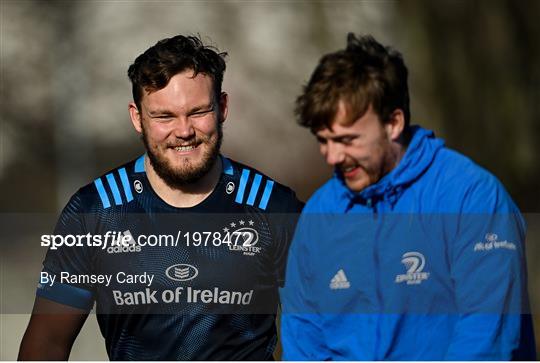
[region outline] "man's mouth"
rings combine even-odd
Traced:
[[[342,173],[345,178],[350,178],[354,177],[360,168],[360,166],[358,165],[349,165],[351,166],[341,167],[340,169]]]
[[[188,144],[177,145],[173,145],[169,146],[171,148],[175,150],[176,152],[183,153],[192,151],[198,147],[201,143],[202,142],[196,141],[195,141]]]
[[[197,145],[189,145],[187,146],[180,146],[174,147],[175,150],[179,152],[185,152],[190,151],[196,148]]]

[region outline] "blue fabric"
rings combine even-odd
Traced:
[[[145,167],[144,162],[145,158],[145,154],[144,154],[138,158],[135,163],[134,170],[135,173],[140,173],[145,172]]]
[[[272,191],[274,185],[274,181],[272,180],[267,180],[265,186],[263,194],[261,200],[259,204],[259,208],[265,210],[269,201]]]
[[[249,178],[250,172],[251,171],[247,169],[243,169],[237,193],[235,200],[236,203],[242,203],[247,183]]]
[[[121,195],[114,177],[112,173],[110,173],[106,175],[107,182],[113,194],[113,197],[116,205],[121,205],[122,203]]]
[[[262,178],[261,174],[256,174],[253,181],[248,198],[247,203],[245,204],[253,206],[259,189]]]
[[[131,188],[128,176],[125,168],[121,168],[118,170],[118,174],[119,173],[126,198],[127,202],[129,202],[133,200],[133,196],[131,190]]]
[[[221,158],[223,165],[223,172],[228,175],[233,176],[234,174],[234,169],[229,159],[223,156],[221,156]]]
[[[524,244],[525,223],[514,203],[496,178],[464,156],[447,148],[432,132],[413,126],[411,142],[397,167],[375,184],[358,193],[351,192],[337,174],[312,196],[303,210],[289,254],[285,286],[280,292],[283,308],[281,331],[285,360],[488,360],[535,359],[534,336],[528,302]]]
[[[110,207],[111,205],[102,181],[101,178],[98,178],[93,181],[95,185],[101,200],[102,204],[105,209]]]
[[[76,286],[59,283],[55,283],[52,288],[50,285],[39,283],[36,291],[36,295],[62,304],[85,310],[89,310],[92,308],[94,301],[92,292],[90,291]]]

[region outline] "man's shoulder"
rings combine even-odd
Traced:
[[[94,179],[94,180],[83,186],[74,194],[68,204],[77,204],[81,212],[86,213],[95,212],[98,210],[108,209],[112,207],[131,203],[134,199],[134,194],[138,192],[140,187],[141,183],[136,177],[144,172],[144,155],[143,155],[106,172]]]
[[[467,210],[478,212],[482,212],[487,210],[500,209],[495,205],[513,203],[505,188],[496,176],[486,169],[478,164],[470,158],[450,148],[444,148],[438,153],[434,164],[431,169],[431,181],[429,181],[433,188],[439,190],[452,199],[459,199],[460,205]]]
[[[449,148],[443,148],[437,155],[435,162],[436,175],[447,183],[452,187],[469,188],[481,184],[485,187],[499,187],[500,183],[498,179],[493,174],[470,158],[464,155],[459,152]]]
[[[313,193],[313,194],[308,200],[304,209],[304,212],[309,213],[338,213],[343,212],[344,204],[347,204],[347,195],[350,193],[340,180],[335,175],[327,181]]]
[[[298,212],[303,208],[303,203],[296,198],[296,193],[289,187],[278,182],[269,176],[250,166],[236,161],[226,157],[222,157],[223,165],[223,172],[225,175],[227,184],[227,192],[234,194],[236,202],[257,208],[268,212],[281,213]]]
[[[467,156],[453,149],[445,147],[438,152],[435,162],[441,170],[445,170],[445,175],[452,177],[460,176],[464,183],[471,182],[481,179],[490,179],[495,178],[491,173]]]

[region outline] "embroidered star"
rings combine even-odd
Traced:
[[[224,230],[223,231],[226,233],[230,230],[226,227],[222,229]]]
[[[254,221],[252,220],[250,220],[249,223],[250,226],[253,226],[254,225]]]
[[[235,226],[236,228],[236,224],[233,222],[229,224],[231,225],[230,226],[234,228]]]
[[[245,223],[245,221],[241,220],[239,222],[240,225],[244,225]]]

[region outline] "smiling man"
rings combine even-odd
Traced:
[[[322,156],[335,170],[334,176],[311,197],[302,213],[289,255],[285,286],[281,292],[283,306],[282,339],[285,360],[535,360],[534,338],[528,300],[524,244],[526,223],[499,180],[464,156],[445,147],[444,142],[422,127],[410,125],[409,99],[406,67],[400,53],[367,36],[358,38],[349,33],[347,48],[323,57],[297,101],[297,115],[302,126],[308,127],[317,138]]]
[[[129,103],[129,113],[135,130],[140,133],[146,149],[146,154],[99,177],[75,193],[61,214],[55,232],[55,237],[86,236],[85,243],[50,247],[44,262],[33,313],[21,345],[19,358],[25,360],[66,360],[77,335],[94,304],[110,360],[271,360],[276,342],[275,316],[278,304],[278,287],[282,284],[287,251],[298,213],[302,206],[293,191],[254,169],[220,156],[223,124],[227,118],[228,96],[221,88],[225,67],[224,54],[204,45],[198,37],[175,36],[160,41],[139,56],[129,68],[128,75],[132,83],[133,102]],[[67,274],[74,277],[68,280],[60,278]]]

